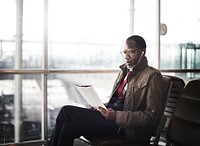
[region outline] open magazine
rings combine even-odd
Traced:
[[[89,106],[90,106],[98,110],[100,108],[98,108],[99,106],[104,108],[107,109],[102,101],[95,90],[92,85],[78,85],[76,84],[75,86],[84,99],[87,101],[88,105]]]

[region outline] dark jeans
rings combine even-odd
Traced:
[[[81,136],[88,136],[93,135],[91,136],[98,135],[111,135],[115,136],[118,135],[118,131],[119,127],[115,124],[115,121],[110,121],[105,119],[100,113],[100,112],[88,109],[72,106],[65,106],[63,107],[62,107],[59,113],[57,118],[55,127],[49,142],[48,146],[73,146],[73,140]]]

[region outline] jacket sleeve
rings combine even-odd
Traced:
[[[121,127],[126,128],[131,127],[150,126],[156,125],[160,118],[163,110],[164,99],[163,94],[164,84],[162,76],[160,73],[156,73],[149,77],[149,79],[147,85],[144,90],[141,94],[140,101],[139,99],[136,107],[131,107],[137,103],[132,104],[128,103],[132,106],[127,109],[123,111],[117,111],[116,118],[116,124]]]

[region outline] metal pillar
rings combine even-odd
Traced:
[[[157,59],[155,61],[155,67],[159,69],[160,69],[160,0],[157,0],[156,5],[157,3],[156,8],[157,8],[156,11],[156,19],[157,17],[156,26],[156,43],[155,54],[156,52],[155,56],[157,56]]]
[[[134,10],[135,12],[134,4],[134,0],[130,0],[130,8],[129,12],[130,18],[130,27],[129,25],[130,31],[130,35],[133,35],[134,33]]]
[[[20,132],[22,120],[21,118],[22,112],[22,79],[21,75],[15,75],[15,88],[14,105],[14,124],[15,122],[14,129],[15,143],[21,142],[20,141],[20,137],[21,133]],[[22,35],[23,13],[23,0],[16,0],[16,42],[15,59],[15,64],[14,68],[17,69],[21,69],[22,67],[22,39],[23,33]]]
[[[47,73],[44,73],[42,77],[42,84],[43,82],[42,89],[43,96],[42,105],[42,119],[41,117],[42,121],[41,121],[42,123],[42,139],[43,139],[47,140],[48,138],[48,112],[47,108],[48,110],[47,104],[48,106],[47,99]],[[48,0],[44,0],[44,26],[43,31],[44,29],[43,36],[43,68],[46,70],[48,70]]]

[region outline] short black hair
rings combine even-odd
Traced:
[[[128,39],[127,37],[127,41],[132,41],[132,40],[136,42],[136,47],[139,49],[146,49],[146,43],[143,37],[142,37],[138,35],[134,35],[130,36]]]

